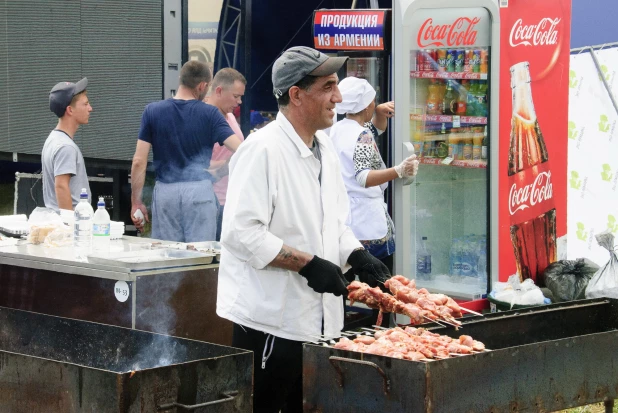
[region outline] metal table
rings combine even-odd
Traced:
[[[226,345],[231,345],[232,325],[229,321],[219,318],[215,313],[218,265],[210,263],[211,256],[178,264],[173,263],[134,270],[120,263],[97,263],[77,260],[72,247],[54,248],[24,243],[16,246],[0,247],[0,306],[160,333]],[[152,243],[152,239],[125,236],[121,240],[111,240],[110,257],[142,249]]]

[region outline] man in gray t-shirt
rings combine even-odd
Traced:
[[[74,141],[74,136],[80,125],[87,124],[92,109],[86,93],[87,77],[76,83],[63,82],[56,84],[49,94],[50,110],[58,116],[59,120],[57,126],[50,134],[45,142],[41,155],[44,202],[46,207],[56,210],[63,209],[72,210],[79,201],[82,188],[86,188],[90,199],[91,195],[84,161],[81,151]]]

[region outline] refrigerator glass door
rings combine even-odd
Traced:
[[[383,59],[375,57],[350,57],[346,63],[346,77],[351,76],[367,80],[372,85],[376,91],[376,102],[383,103],[383,92],[381,89],[383,73],[380,72],[383,70]]]
[[[483,8],[453,8],[449,9],[422,9],[415,13],[409,40],[410,81],[410,99],[409,103],[410,141],[420,162],[418,173],[410,191],[410,227],[411,264],[410,273],[416,280],[418,288],[425,287],[431,292],[447,294],[457,299],[468,300],[481,298],[487,291],[487,253],[489,218],[488,153],[489,84],[490,28],[488,12]]]

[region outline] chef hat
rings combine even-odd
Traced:
[[[376,91],[366,80],[354,77],[347,77],[340,82],[338,86],[342,96],[342,102],[336,104],[336,109],[338,114],[343,114],[350,113],[354,114],[360,112],[369,106],[376,96]]]

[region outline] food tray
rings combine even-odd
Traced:
[[[5,235],[11,237],[20,238],[20,237],[28,234],[29,230],[27,222],[2,222],[0,225],[0,232]]]
[[[215,254],[215,259],[218,263],[220,260],[221,246],[220,242],[214,241],[205,241],[203,242],[199,242],[189,243],[187,247],[189,249],[193,249],[193,248],[197,251]]]
[[[88,262],[93,263],[126,268],[133,270],[140,270],[165,268],[195,265],[204,265],[212,263],[215,254],[206,253],[195,251],[171,249],[172,248],[158,248],[160,249],[150,250],[145,249],[134,251],[128,251],[116,253],[112,256],[102,255],[95,254],[88,256]]]

